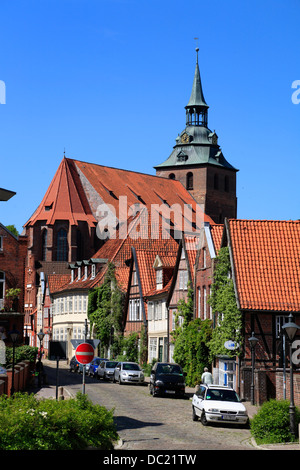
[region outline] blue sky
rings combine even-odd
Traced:
[[[67,157],[100,164],[154,174],[153,166],[165,160],[171,152],[177,136],[185,127],[185,109],[191,91],[196,58],[194,37],[198,37],[200,71],[205,98],[209,105],[208,126],[217,132],[222,150],[228,161],[239,170],[237,179],[238,217],[250,219],[300,219],[299,201],[300,139],[300,106],[292,103],[292,83],[300,78],[299,0],[255,0],[215,0],[211,1],[191,0],[1,0],[0,11],[1,22],[0,35],[1,51],[0,78],[6,85],[6,104],[0,104],[0,186],[18,193],[9,201],[0,203],[0,220],[4,225],[15,224],[19,231],[39,204],[65,152]]]

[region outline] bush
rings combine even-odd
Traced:
[[[15,363],[17,363],[21,362],[25,360],[29,360],[31,362],[35,362],[38,351],[38,349],[39,348],[26,345],[21,345],[23,346],[17,346],[15,349]],[[6,368],[7,368],[11,367],[13,360],[12,361],[13,355],[13,348],[11,347],[7,347],[6,350]]]
[[[113,412],[99,405],[93,405],[86,396],[79,392],[75,399],[71,399],[58,401],[50,399],[37,399],[34,394],[15,393],[13,398],[5,396],[0,396],[0,413],[1,417],[0,436],[0,450],[78,450],[85,449],[90,446],[107,450],[113,448],[113,443],[118,437],[113,420]]]
[[[293,436],[290,431],[289,402],[285,400],[279,401],[275,400],[271,400],[264,403],[259,411],[251,421],[251,432],[253,436],[258,444],[266,444],[290,442],[294,440]],[[295,422],[297,427],[300,420],[300,412],[296,407],[295,412]]]

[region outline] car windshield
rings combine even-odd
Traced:
[[[122,368],[124,369],[122,370],[140,370],[140,368],[138,364],[132,363],[124,363]]]
[[[209,388],[206,393],[206,400],[226,401],[233,402],[239,402],[240,400],[238,396],[234,390],[213,389]]]
[[[158,375],[174,375],[172,374],[182,375],[182,370],[180,366],[176,364],[175,365],[171,364],[160,364],[157,366],[157,370],[156,370]]]
[[[100,363],[100,359],[101,358],[97,359],[94,361],[94,364],[99,365]]]
[[[109,361],[105,363],[104,362],[104,366],[107,368],[115,368],[118,362],[114,361]]]

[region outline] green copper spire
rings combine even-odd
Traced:
[[[207,126],[207,110],[209,107],[206,102],[203,93],[200,74],[198,62],[198,53],[199,49],[197,46],[196,50],[197,56],[196,65],[193,84],[191,95],[188,103],[186,107],[186,124],[188,125]]]

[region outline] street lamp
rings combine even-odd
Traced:
[[[290,422],[290,430],[292,435],[295,436],[296,432],[295,427],[295,409],[294,400],[293,377],[292,353],[292,344],[297,332],[300,328],[298,325],[293,322],[293,317],[291,312],[289,316],[289,321],[282,326],[282,327],[286,334],[289,342],[290,377],[290,404],[289,408]]]
[[[254,332],[252,332],[252,336],[249,339],[251,350],[252,372],[251,370],[251,404],[253,405],[255,404],[254,395],[254,375],[255,355],[255,348],[257,344],[258,340],[254,335]]]
[[[20,333],[16,329],[14,324],[13,329],[13,330],[9,332],[10,337],[13,345],[13,352],[12,371],[12,378],[11,391],[11,395],[13,395],[15,391],[14,386],[15,365],[15,346],[16,344]]]
[[[39,369],[38,382],[39,388],[41,385],[41,377],[42,365],[41,361],[42,349],[42,342],[45,335],[42,331],[42,328],[39,333],[37,335],[39,339],[40,343],[40,347],[39,362]]]

